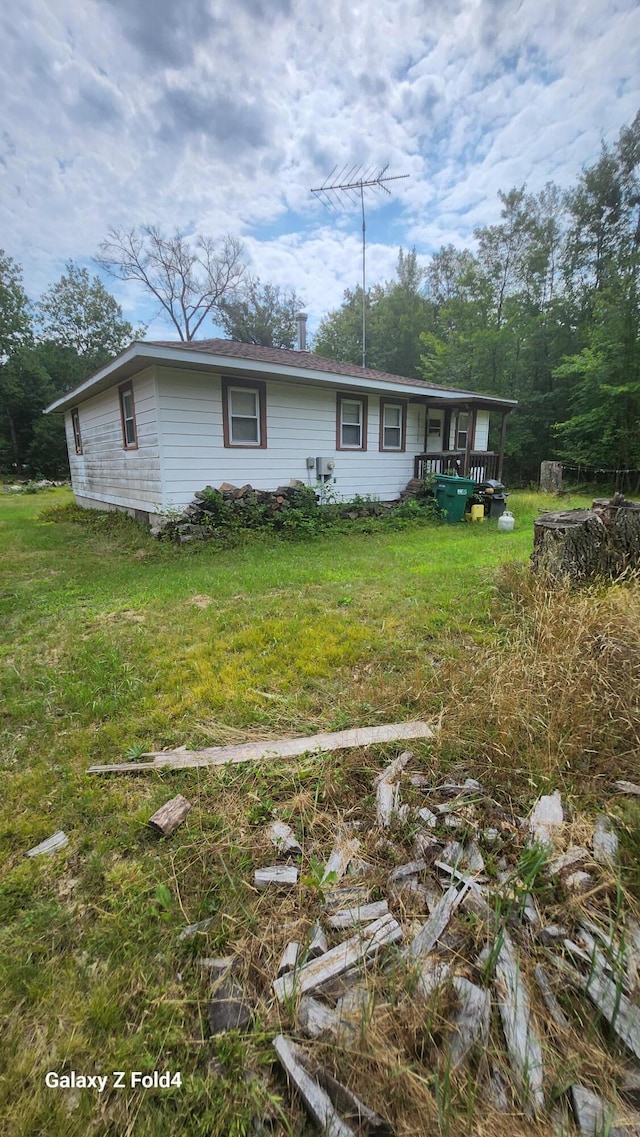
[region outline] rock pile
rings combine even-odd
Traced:
[[[209,485],[195,493],[192,502],[187,505],[179,517],[170,519],[160,518],[152,525],[151,531],[154,536],[170,538],[181,544],[207,539],[223,529],[233,527],[234,522],[242,526],[248,523],[251,527],[272,522],[275,516],[293,508],[313,508],[315,497],[314,491],[299,480],[294,479],[287,485],[282,485],[273,490],[256,489],[249,484],[238,487],[225,481],[217,489]]]

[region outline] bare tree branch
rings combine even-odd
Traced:
[[[243,279],[246,269],[242,244],[237,238],[227,234],[218,244],[212,238],[199,236],[191,241],[178,229],[171,237],[164,236],[157,226],[144,226],[138,229],[111,229],[102,244],[96,262],[109,274],[119,279],[139,281],[155,298],[183,341],[192,341],[207,316],[219,314],[223,300],[230,300]]]

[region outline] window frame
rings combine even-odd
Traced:
[[[71,409],[71,419],[72,431],[74,440],[75,454],[78,455],[83,455],[83,448],[78,406]]]
[[[222,377],[223,442],[225,448],[240,449],[267,449],[266,387],[266,382],[259,380],[236,379],[231,377]],[[257,420],[259,432],[259,441],[232,441],[232,426],[231,403],[230,395],[233,390],[254,392],[258,397],[258,415]]]
[[[133,384],[130,380],[129,382],[121,385],[118,389],[123,443],[123,449],[128,450],[137,450],[139,445],[133,388]],[[131,399],[131,418],[127,417],[125,409],[125,398],[128,394]],[[130,421],[133,425],[133,441],[128,441],[126,425]]]
[[[343,392],[337,392],[336,399],[336,449],[344,451],[363,452],[367,450],[368,401],[368,396]],[[356,425],[354,424],[344,424],[342,420],[342,408],[344,403],[356,403],[361,405],[360,438],[360,445],[344,444],[342,440],[343,425]]]
[[[403,399],[395,399],[391,397],[381,397],[380,402],[379,443],[379,451],[384,452],[401,453],[406,451],[407,415],[407,401]],[[400,409],[400,444],[396,446],[385,445],[385,440],[384,436],[385,428],[385,412],[388,407],[396,407]]]
[[[458,411],[456,416],[455,431],[455,450],[462,450],[466,451],[469,447],[471,432],[471,411]],[[460,427],[460,418],[466,415],[466,427],[462,430]],[[460,437],[461,433],[465,436],[465,440],[464,444],[460,444]]]

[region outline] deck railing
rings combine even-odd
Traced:
[[[424,453],[416,455],[414,463],[414,476],[421,480],[430,473],[456,473],[461,476],[472,478],[478,482],[488,479],[497,479],[500,465],[500,455],[495,452],[477,452],[473,451],[468,454],[464,451],[447,451],[439,453],[428,454]]]

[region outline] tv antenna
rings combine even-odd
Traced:
[[[376,173],[376,166],[364,170],[360,164],[349,169],[348,164],[337,174],[337,164],[321,187],[310,189],[312,193],[320,198],[328,208],[336,208],[333,197],[341,204],[341,195],[357,205],[359,197],[362,214],[362,366],[366,367],[366,251],[365,190],[382,190],[391,197],[391,192],[385,183],[408,178],[409,174],[397,175],[387,175],[388,163]]]

